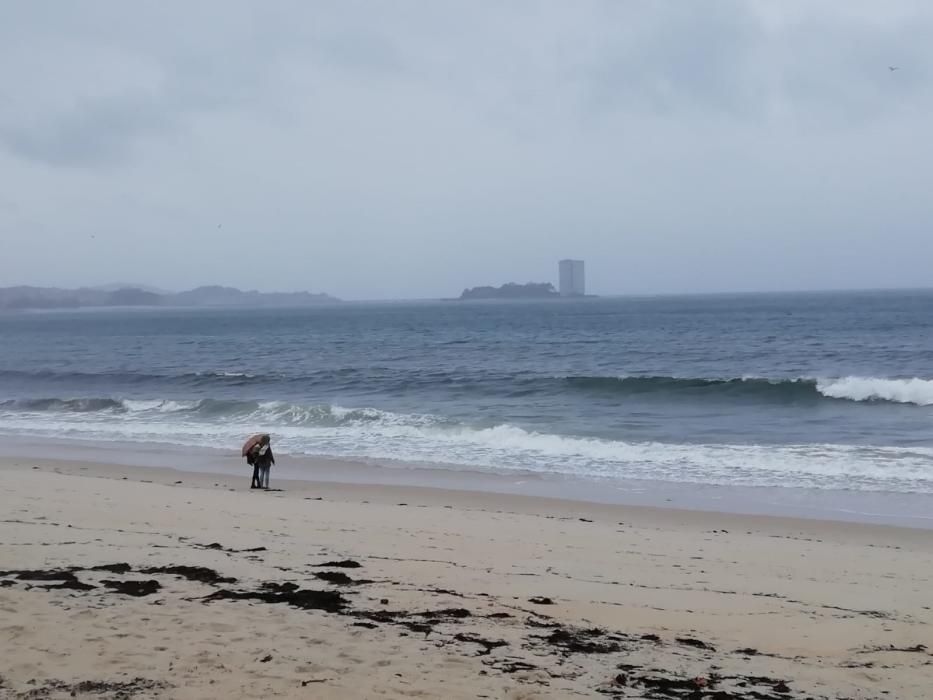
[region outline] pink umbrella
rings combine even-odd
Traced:
[[[250,437],[243,445],[241,453],[241,456],[245,457],[255,446],[264,442],[269,441],[270,438],[268,434],[255,434]]]

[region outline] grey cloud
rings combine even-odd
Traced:
[[[252,277],[248,261],[232,252],[260,242],[276,259],[276,275],[254,286],[322,289],[345,297],[440,296],[474,284],[550,278],[557,257],[587,257],[596,291],[681,291],[756,287],[887,286],[923,282],[933,207],[926,192],[932,174],[933,10],[926,2],[671,0],[652,2],[339,2],[57,3],[38,1],[7,6],[0,33],[0,188],[17,209],[0,208],[0,233],[22,249],[19,282],[94,283],[134,277],[168,288],[208,282],[240,284]],[[51,246],[71,252],[68,266],[47,260]]]
[[[156,131],[170,127],[172,116],[154,102],[131,97],[111,97],[81,100],[65,113],[49,115],[38,123],[0,126],[0,143],[16,155],[53,165],[76,166],[116,164],[128,158],[136,140]]]

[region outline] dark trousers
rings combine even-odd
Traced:
[[[258,464],[253,464],[253,472],[251,484],[251,488],[261,488],[262,486],[260,468]]]

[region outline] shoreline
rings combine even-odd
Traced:
[[[910,541],[927,542],[930,538],[929,529],[877,522],[851,521],[780,515],[682,508],[670,504],[658,505],[592,501],[559,496],[482,490],[451,486],[377,482],[273,478],[270,489],[254,490],[249,488],[249,473],[183,470],[171,467],[69,459],[8,457],[0,455],[0,473],[34,473],[171,487],[301,501],[342,501],[385,506],[409,506],[415,508],[448,508],[452,502],[458,510],[466,512],[495,512],[519,515],[536,515],[547,512],[557,518],[587,522],[598,520],[637,524],[642,527],[727,528],[766,530],[773,536],[837,535],[889,545],[893,542]]]
[[[385,460],[361,460],[281,454],[272,472],[273,486],[286,484],[293,489],[304,489],[307,484],[429,489],[491,495],[551,499],[571,503],[838,522],[872,524],[928,530],[933,529],[933,497],[925,494],[828,490],[781,487],[753,487],[628,480],[599,481],[530,472],[492,472],[452,465],[390,463]],[[237,451],[173,446],[159,443],[93,443],[83,440],[16,438],[6,437],[0,447],[0,461],[32,459],[67,463],[104,464],[129,468],[169,468],[180,474],[218,475],[248,482],[249,470]]]

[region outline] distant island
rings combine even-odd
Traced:
[[[559,294],[551,283],[538,283],[531,282],[524,284],[508,283],[499,287],[485,286],[476,287],[464,290],[459,298],[463,300],[508,299],[534,299],[557,298]]]
[[[113,287],[65,289],[24,286],[0,288],[0,310],[25,310],[126,307],[301,307],[341,301],[326,294],[316,294],[308,292],[280,293],[268,293],[256,291],[243,291],[232,287],[204,286],[180,293],[162,292],[139,287]]]

